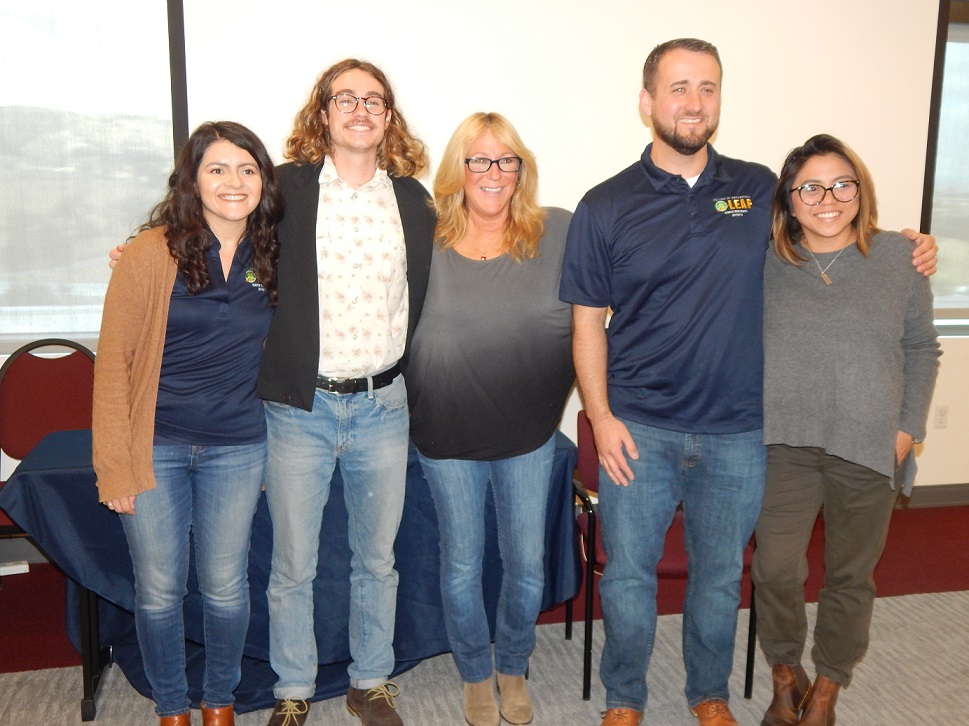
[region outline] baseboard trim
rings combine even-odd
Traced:
[[[964,484],[938,485],[927,485],[914,487],[911,497],[900,497],[897,504],[897,508],[909,509],[948,506],[960,506],[969,505],[969,483]]]

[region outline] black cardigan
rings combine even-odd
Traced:
[[[278,168],[281,189],[286,203],[285,214],[278,228],[280,247],[278,274],[278,303],[266,342],[256,391],[261,398],[298,407],[308,411],[312,409],[319,358],[319,302],[316,257],[316,233],[321,165],[287,163]],[[422,309],[428,281],[436,219],[430,204],[428,191],[417,180],[391,176],[405,238],[409,300],[407,343],[408,349]]]

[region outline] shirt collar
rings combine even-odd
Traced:
[[[208,250],[208,254],[217,256],[221,249],[221,242],[212,230],[207,226],[208,237],[212,241]],[[250,245],[250,239],[248,231],[245,231],[236,248],[243,248]]]
[[[346,181],[339,177],[332,159],[330,155],[325,155],[324,162],[319,177],[319,181],[320,185],[327,185],[332,184],[346,187],[348,186]],[[386,170],[377,167],[373,178],[358,188],[357,191],[365,191],[381,188],[388,183],[389,178]]]
[[[651,142],[644,151],[641,157],[641,167],[646,177],[657,191],[669,184],[687,183],[679,174],[672,174],[658,167],[651,158]],[[708,156],[707,163],[693,189],[697,189],[707,183],[711,178],[721,182],[730,181],[729,172],[724,168],[719,155],[709,143],[706,148]]]

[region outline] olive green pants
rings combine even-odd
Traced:
[[[819,598],[812,654],[817,673],[845,686],[849,683],[853,669],[867,651],[875,591],[873,572],[885,546],[891,515],[897,494],[890,486],[890,478],[860,465],[829,455],[822,448],[769,445],[766,490],[756,533],[756,548],[752,568],[758,620],[757,630],[768,664],[800,664],[807,634],[804,593],[804,583],[808,575],[807,550],[815,520],[823,508],[825,576]]]

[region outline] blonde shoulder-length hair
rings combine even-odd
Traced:
[[[296,116],[293,131],[285,144],[285,157],[299,163],[319,164],[332,149],[329,127],[323,121],[333,90],[332,85],[341,74],[348,71],[358,69],[370,74],[384,89],[384,97],[391,117],[378,151],[378,166],[396,177],[416,177],[421,175],[429,164],[424,144],[410,133],[406,120],[396,104],[395,94],[386,75],[374,64],[354,58],[348,58],[336,63],[322,73],[314,87],[307,102]]]
[[[872,236],[880,231],[877,225],[877,205],[873,180],[868,169],[857,153],[841,140],[826,134],[820,134],[810,138],[801,146],[795,148],[789,152],[782,168],[772,202],[772,243],[775,252],[780,259],[791,264],[798,265],[808,260],[795,249],[795,245],[802,242],[804,237],[803,228],[794,215],[792,186],[797,176],[810,159],[817,156],[832,154],[840,157],[851,166],[859,183],[859,212],[852,224],[856,234],[856,242],[859,250],[864,256],[868,255]]]
[[[517,261],[538,256],[539,240],[544,232],[546,213],[537,202],[538,177],[534,154],[526,147],[512,124],[500,114],[477,112],[465,119],[453,133],[444,152],[434,183],[434,207],[437,215],[436,240],[445,249],[452,247],[467,234],[468,216],[465,195],[465,159],[475,141],[490,131],[497,140],[522,159],[522,166],[518,173],[518,183],[511,200],[508,220],[504,232],[503,248]]]

